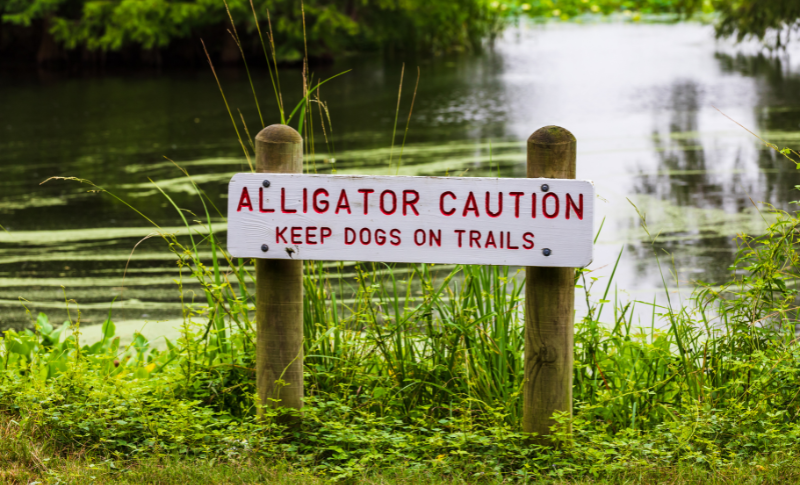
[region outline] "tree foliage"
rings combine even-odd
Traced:
[[[520,12],[536,18],[556,18],[564,20],[586,14],[600,14],[607,15],[620,13],[638,17],[642,14],[676,14],[681,15],[691,11],[703,9],[703,0],[532,0],[518,4],[516,8]]]
[[[244,44],[258,41],[255,22],[257,17],[264,31],[269,17],[279,55],[290,60],[300,57],[307,47],[311,56],[333,55],[349,50],[382,49],[427,50],[471,49],[477,47],[483,39],[495,32],[502,12],[484,0],[455,0],[440,2],[419,0],[262,0],[217,0],[0,0],[0,12],[3,22],[29,27],[38,19],[47,19],[49,31],[67,50],[82,47],[92,50],[114,51],[130,46],[139,46],[145,49],[164,48],[177,39],[191,38],[211,28],[230,29],[231,17]]]
[[[800,30],[800,1],[796,0],[717,0],[714,5],[715,9],[720,13],[720,20],[717,26],[717,35],[722,36],[731,36],[735,35],[738,41],[751,36],[767,42],[770,47],[777,48],[784,47],[790,41],[792,33]]]

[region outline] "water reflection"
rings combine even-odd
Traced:
[[[762,228],[760,211],[768,212],[771,206],[788,211],[787,202],[797,198],[794,186],[800,183],[800,177],[794,166],[773,150],[759,145],[758,139],[750,134],[752,140],[723,141],[702,128],[700,118],[703,109],[708,107],[702,85],[690,80],[678,80],[669,89],[667,109],[655,112],[652,134],[654,153],[657,159],[657,170],[651,173],[648,166],[640,167],[635,192],[684,212],[680,226],[662,224],[659,228],[659,238],[662,242],[655,245],[656,251],[663,251],[662,258],[669,262],[674,254],[686,281],[701,280],[713,282],[723,281],[738,244],[733,235],[744,231],[757,232]],[[729,55],[717,53],[715,57],[723,73],[739,73],[755,79],[760,102],[754,106],[756,124],[765,138],[784,146],[797,140],[796,133],[782,131],[796,126],[797,110],[789,107],[798,104],[798,90],[785,89],[799,78],[796,74],[784,73],[781,61],[762,56]],[[629,248],[638,255],[637,273],[642,277],[652,271],[652,260],[646,256],[647,246]],[[777,121],[769,115],[774,112],[782,114]],[[775,107],[763,106],[773,102]]]
[[[520,27],[498,42],[496,49],[482,56],[407,60],[396,147],[390,149],[401,64],[371,58],[349,59],[316,74],[320,79],[352,67],[353,72],[324,85],[321,95],[330,110],[333,132],[316,129],[313,165],[320,172],[420,175],[482,175],[525,176],[524,139],[541,125],[562,124],[578,137],[578,176],[596,181],[599,196],[596,225],[607,218],[595,252],[595,276],[608,277],[621,247],[626,249],[615,279],[626,297],[650,301],[663,295],[653,253],[660,250],[668,287],[724,278],[739,231],[758,232],[765,225],[755,205],[764,200],[786,210],[800,179],[791,165],[719,113],[714,106],[779,145],[800,148],[800,67],[786,59],[774,60],[714,41],[711,27],[696,25],[589,24],[560,24]],[[211,73],[202,71],[37,80],[25,74],[0,73],[0,159],[5,175],[0,181],[0,221],[10,232],[0,234],[0,328],[28,321],[19,297],[29,300],[28,309],[63,315],[64,297],[76,299],[90,324],[101,321],[116,296],[115,317],[139,322],[179,317],[174,258],[157,237],[133,246],[153,230],[128,207],[75,182],[52,181],[40,187],[39,182],[52,175],[81,177],[112,190],[167,230],[181,232],[176,214],[151,180],[182,206],[199,214],[200,208],[191,185],[165,156],[188,168],[205,192],[222,204],[230,174],[248,169]],[[243,70],[220,71],[228,102],[246,121],[251,135],[261,126]],[[255,73],[266,123],[274,123],[275,103],[266,73]],[[285,69],[281,76],[287,106],[300,99],[300,72]],[[408,136],[399,165],[400,147],[419,63],[420,82]],[[649,237],[632,203],[646,216]]]

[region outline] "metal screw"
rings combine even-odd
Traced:
[[[544,248],[542,251],[543,255],[546,256],[546,257],[551,255],[551,250],[548,248]]]
[[[266,244],[262,244],[261,249],[263,252],[267,252],[269,249],[268,245]]]
[[[263,180],[262,185],[266,188],[270,186],[271,185],[269,180]]]
[[[549,186],[548,184],[544,184],[541,186],[541,190],[544,192],[548,192],[549,190]]]

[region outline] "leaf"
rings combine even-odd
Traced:
[[[140,333],[136,331],[133,341],[133,345],[136,349],[138,353],[142,354],[148,349],[149,344],[146,338]]]
[[[7,334],[6,341],[5,345],[9,352],[28,357],[33,347],[32,342],[20,336],[16,338],[12,339]]]
[[[102,328],[103,340],[110,339],[115,336],[115,324],[109,319],[102,324]]]
[[[45,314],[40,312],[37,317],[36,325],[40,332],[44,335],[48,335],[52,333],[54,327],[50,323],[48,318]]]
[[[97,341],[99,342],[96,342],[90,346],[87,345],[83,347],[83,350],[86,354],[93,355],[100,353],[103,343],[102,341]]]

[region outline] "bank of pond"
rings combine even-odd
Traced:
[[[228,461],[261,458],[329,478],[356,477],[379,470],[425,470],[443,477],[468,474],[494,479],[607,477],[633,468],[649,470],[688,465],[715,472],[766,456],[796,457],[800,427],[797,384],[800,362],[796,333],[797,218],[784,213],[763,237],[744,237],[727,285],[698,286],[691,301],[666,305],[616,299],[612,281],[595,280],[588,270],[577,271],[576,282],[590,304],[575,327],[574,415],[558,414],[550,436],[552,446],[533,444],[520,430],[524,353],[522,284],[504,267],[457,266],[441,275],[424,263],[397,275],[383,265],[359,263],[349,281],[335,280],[336,266],[306,262],[304,303],[306,396],[303,411],[266,407],[263,420],[256,419],[255,384],[255,334],[252,299],[244,285],[235,289],[225,280],[214,281],[214,265],[201,265],[182,249],[175,249],[206,289],[207,304],[186,306],[181,337],[160,347],[137,334],[129,346],[120,345],[111,313],[97,342],[82,342],[79,312],[57,329],[43,313],[36,318],[34,330],[6,332],[0,350],[0,411],[32,434],[83,450],[99,459],[142,460],[165,455]],[[652,314],[651,321],[641,321],[642,307]]]

